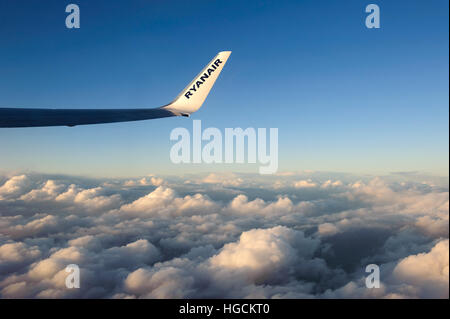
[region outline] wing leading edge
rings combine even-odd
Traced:
[[[145,109],[49,109],[23,108],[0,108],[0,128],[29,127],[62,126],[71,126],[136,121],[177,116],[188,116],[196,111],[201,107],[229,57],[231,53],[230,51],[224,51],[219,53],[175,99],[169,104],[159,108]]]

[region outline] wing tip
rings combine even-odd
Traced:
[[[161,108],[168,110],[177,116],[184,116],[196,112],[202,105],[209,93],[227,61],[232,51],[220,51],[202,70],[190,83],[184,90],[180,92],[176,98],[170,103]]]

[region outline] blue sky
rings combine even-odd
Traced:
[[[233,54],[202,109],[190,119],[176,118],[140,122],[67,128],[0,129],[0,169],[7,172],[25,170],[95,176],[132,176],[152,173],[169,174],[227,170],[257,172],[258,165],[175,165],[169,161],[170,131],[176,127],[192,128],[192,119],[201,119],[204,127],[279,127],[279,170],[313,170],[379,174],[398,171],[422,171],[448,176],[448,53],[448,1],[215,1],[71,1],[81,7],[81,29],[71,31],[65,27],[65,6],[72,2],[54,1],[17,0],[0,2],[0,107],[114,108],[158,107],[171,101],[219,50],[232,50]],[[381,10],[381,29],[366,29],[365,24],[365,5],[377,3]]]

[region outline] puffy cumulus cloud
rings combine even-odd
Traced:
[[[417,291],[418,297],[433,297],[437,298],[442,297],[448,298],[449,288],[449,239],[438,242],[428,253],[422,253],[409,256],[403,259],[398,263],[393,272],[394,277],[401,283],[411,286],[411,289]]]
[[[312,256],[321,241],[305,237],[302,232],[293,230],[286,227],[277,226],[269,229],[255,229],[242,233],[237,241],[227,244],[221,249],[217,250],[210,246],[204,246],[191,249],[188,253],[177,258],[155,264],[152,268],[146,267],[138,269],[128,275],[124,282],[125,296],[135,298],[194,298],[215,297],[253,298],[307,296],[314,284],[306,281],[299,281],[298,278],[312,278],[321,271],[329,271],[324,261]]]
[[[56,198],[60,193],[64,187],[65,186],[61,184],[57,184],[54,180],[49,180],[45,182],[46,183],[42,186],[43,187],[38,189],[34,189],[19,198],[25,201],[36,201],[51,200]]]
[[[129,204],[123,205],[120,209],[121,211],[129,213],[141,213],[150,215],[159,213],[162,210],[166,210],[166,208],[175,198],[175,194],[174,190],[166,187],[160,186],[150,193],[145,196],[140,198]]]
[[[337,187],[343,186],[343,182],[339,180],[334,181],[330,180],[328,180],[324,182],[321,186],[322,188]]]
[[[120,195],[116,194],[108,196],[102,195],[103,189],[99,187],[88,189],[83,189],[73,184],[68,187],[66,191],[58,195],[54,200],[58,202],[69,203],[73,203],[82,206],[88,210],[106,209],[115,207],[119,205],[121,201]]]
[[[84,255],[82,251],[72,247],[63,249],[57,251],[47,258],[35,262],[30,265],[27,272],[7,277],[0,283],[0,292],[2,297],[9,298],[32,298],[30,297],[55,298],[69,297],[74,294],[65,287],[65,279],[67,275],[65,271],[66,266],[75,262],[79,263],[83,261]]]
[[[310,261],[313,253],[319,245],[319,240],[304,237],[304,235],[301,231],[297,231],[281,226],[268,229],[255,229],[242,233],[238,242],[226,244],[220,252],[220,253],[210,258],[211,266],[220,270],[224,270],[239,273],[244,273],[246,278],[255,283],[260,282],[264,282],[270,278],[280,276],[281,273],[284,278],[289,273],[299,269],[294,266],[298,263],[306,263]]]
[[[173,215],[195,215],[213,211],[218,206],[206,196],[202,194],[187,195],[183,197],[177,197],[175,191],[169,187],[160,186],[147,195],[140,198],[129,204],[124,205],[120,208],[120,212],[132,215],[140,215],[169,217]]]
[[[164,179],[154,176],[148,176],[140,179],[134,180],[128,180],[124,182],[124,186],[129,187],[148,186],[160,186],[164,183]]]
[[[235,197],[228,206],[228,209],[232,212],[238,214],[251,214],[274,215],[285,214],[290,212],[293,210],[294,206],[291,200],[287,197],[279,197],[276,202],[271,202],[267,203],[263,200],[259,198],[254,199],[253,201],[249,201],[247,196],[242,194]]]
[[[449,200],[448,183],[440,183],[439,179],[420,175],[420,180],[414,180],[412,175],[376,177],[301,171],[296,173],[267,176],[244,174],[222,174],[151,177],[118,180],[32,174],[0,177],[0,297],[7,298],[324,298],[448,298],[448,250]],[[365,267],[369,264],[378,264],[381,271],[381,289],[368,289],[365,285]],[[70,263],[79,265],[81,273],[81,288],[72,290],[65,288],[66,268]]]
[[[41,252],[38,246],[29,246],[22,242],[11,242],[0,245],[0,275],[3,273],[7,273],[15,269],[19,269],[24,266],[36,260],[41,256]]]
[[[84,249],[79,247],[69,247],[67,248],[63,248],[56,251],[47,258],[40,261],[32,264],[27,274],[28,278],[34,281],[52,280],[55,275],[64,270],[66,266],[74,263],[79,264],[86,259],[86,253]],[[61,286],[66,282],[60,282]]]
[[[52,179],[43,180],[38,176],[17,175],[10,178],[0,187],[0,200],[6,200],[23,201],[33,205],[38,203],[40,207],[45,208],[44,203],[47,202],[51,205],[50,208],[54,208],[56,203],[75,208],[82,208],[88,211],[92,211],[100,209],[108,209],[119,206],[121,202],[120,194],[104,195],[105,190],[101,187],[88,188],[82,185],[68,184],[65,180],[59,181]]]
[[[422,216],[417,218],[415,225],[416,226],[428,235],[434,237],[447,237],[448,239],[449,233],[449,222],[448,215],[443,214],[442,218],[435,218],[428,216]]]
[[[69,240],[68,243],[70,246],[81,247],[86,247],[94,251],[98,250],[101,248],[101,244],[99,240],[95,236],[91,235],[88,235],[84,236]]]
[[[339,230],[336,226],[331,223],[325,223],[318,225],[318,233],[323,236],[332,235],[334,235],[339,232]]]
[[[419,215],[428,212],[435,216],[443,217],[448,216],[449,204],[449,195],[448,191],[435,191],[430,187],[422,187],[428,185],[399,183],[390,184],[380,178],[375,178],[366,183],[358,182],[352,184],[347,194],[349,199],[353,200],[357,199],[376,204],[377,207],[385,208],[389,206],[396,211],[401,213]]]
[[[17,175],[19,176],[14,176],[9,179],[1,186],[0,187],[0,200],[4,200],[9,198],[13,198],[17,196],[26,191],[26,189],[30,183],[29,178],[25,175]]]
[[[390,299],[409,298],[448,298],[449,294],[449,240],[447,239],[439,242],[428,252],[411,255],[399,260],[395,266],[387,264],[385,269],[381,268],[380,279],[380,288],[374,289],[367,289],[365,285],[365,277],[360,277],[335,290],[328,290],[321,296],[327,298],[386,298]]]
[[[77,246],[90,241],[86,236],[69,241],[73,246],[50,250],[51,254],[46,258],[31,263],[27,272],[22,274],[6,277],[0,284],[1,295],[8,298],[21,297],[58,298],[71,297],[97,297],[106,293],[105,287],[112,287],[116,285],[120,285],[125,275],[137,267],[151,265],[160,258],[160,252],[155,246],[146,240],[138,240],[119,247],[112,247],[96,252],[90,247]],[[81,285],[87,285],[85,292],[69,290],[65,285],[65,280],[67,276],[66,267],[72,264],[79,265],[80,269]]]
[[[312,188],[317,187],[317,184],[310,180],[299,180],[301,181],[294,182],[294,187],[297,188]]]
[[[103,261],[107,266],[112,267],[129,267],[133,265],[152,264],[160,258],[160,253],[158,249],[151,243],[148,240],[142,239],[136,241],[120,247],[114,247],[107,249],[102,253]]]
[[[25,219],[13,218],[5,220],[2,226],[2,233],[9,236],[14,239],[18,237],[18,239],[30,236],[43,236],[57,231],[59,226],[62,226],[62,219],[58,216],[42,214],[36,214],[29,219]]]
[[[243,184],[244,180],[236,175],[237,174],[227,173],[218,174],[216,173],[212,173],[200,180],[201,183],[212,184],[220,184],[224,186],[235,186],[237,187]]]
[[[193,195],[187,195],[182,198],[177,198],[173,201],[177,211],[181,214],[192,214],[194,215],[200,212],[212,212],[216,209],[217,205],[213,202],[206,196],[202,194],[197,194]]]
[[[127,292],[133,295],[144,298],[182,298],[190,295],[193,291],[193,285],[195,281],[195,278],[182,268],[169,266],[159,269],[157,267],[154,269],[148,269],[140,268],[128,275],[124,283],[125,289]]]

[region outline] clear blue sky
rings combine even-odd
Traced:
[[[0,172],[25,170],[97,176],[126,176],[220,170],[257,171],[257,166],[193,165],[178,166],[169,162],[170,130],[179,126],[191,128],[193,118],[202,120],[203,127],[279,127],[280,170],[315,170],[375,173],[418,170],[448,176],[448,119],[449,113],[448,70],[448,0],[414,1],[321,1],[315,0],[293,1],[168,1],[16,0],[0,2],[0,107],[114,108],[125,107],[158,107],[171,101],[219,50],[232,50],[233,54],[202,109],[190,119],[176,118],[130,123],[65,128],[0,129]],[[81,11],[81,29],[71,30],[65,28],[65,6],[70,3],[79,4]],[[365,24],[365,5],[377,3],[381,10],[381,29],[366,29]]]

